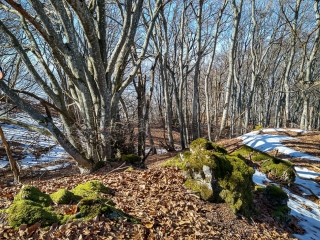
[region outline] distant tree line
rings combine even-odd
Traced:
[[[83,171],[90,171],[97,162],[105,160],[118,154],[135,151],[143,158],[146,153],[145,143],[148,137],[152,147],[151,125],[159,124],[165,128],[166,145],[167,149],[174,149],[173,130],[179,131],[181,148],[187,148],[191,140],[204,136],[211,140],[227,137],[234,137],[252,130],[257,126],[270,127],[294,127],[320,130],[319,68],[320,4],[319,0],[276,0],[272,1],[254,0],[135,0],[108,1],[100,0],[31,0],[25,1],[3,0],[0,4],[0,60],[5,76],[0,82],[2,93],[37,122],[38,126],[27,125],[9,117],[1,116],[0,120],[13,123],[35,130],[52,137],[76,160]],[[57,127],[57,120],[52,117],[51,111],[57,112],[63,124],[63,129]],[[41,103],[44,111],[31,107],[34,101]],[[138,148],[133,147],[135,127],[137,130]]]

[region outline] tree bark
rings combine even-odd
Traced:
[[[7,156],[9,160],[10,166],[13,173],[14,179],[14,183],[19,183],[19,177],[20,173],[19,168],[17,164],[12,155],[12,153],[9,145],[6,140],[5,136],[2,129],[2,127],[0,124],[0,134],[1,140],[4,146]]]

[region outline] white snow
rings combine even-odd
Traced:
[[[312,171],[306,168],[297,167],[296,165],[295,169],[297,173],[300,177],[312,179],[319,177],[320,177],[320,173]]]
[[[295,234],[296,237],[302,240],[316,240],[320,238],[320,206],[311,201],[306,198],[294,194],[284,187],[283,189],[289,196],[288,206],[291,210],[291,215],[295,217],[299,220],[298,224],[307,231],[304,235]],[[287,139],[295,139],[291,137],[266,134],[262,135],[258,134],[261,133],[279,131],[288,131],[303,132],[303,130],[295,129],[276,129],[265,129],[258,131],[251,132],[240,137],[243,141],[244,144],[259,150],[266,152],[274,149],[278,149],[278,151],[293,157],[305,158],[309,160],[320,161],[320,159],[294,150],[286,147],[281,144],[281,141]],[[295,182],[304,186],[310,189],[320,198],[320,188],[318,183],[312,180],[313,178],[320,177],[319,173],[310,170],[306,168],[294,167],[300,177],[312,179],[311,180],[305,180],[297,177]],[[253,181],[258,185],[264,185],[264,182],[270,182],[266,175],[256,170],[253,176]],[[310,195],[310,193],[307,189],[300,187],[303,192],[303,195]]]
[[[1,124],[5,136],[7,141],[11,142],[15,142],[19,143],[19,148],[22,148],[23,159],[17,161],[18,165],[22,168],[27,168],[31,167],[35,165],[46,163],[55,163],[53,162],[66,159],[69,156],[61,146],[56,144],[51,138],[44,136],[36,132],[30,131],[24,128],[15,125],[7,124]],[[30,124],[39,125],[37,123],[22,113],[15,113],[13,119],[18,120]],[[34,154],[35,150],[40,147],[43,148],[49,148],[49,151],[41,155],[37,159]],[[0,169],[8,167],[9,163],[6,156],[2,159],[0,159]],[[10,146],[13,148],[16,146]]]
[[[60,169],[65,168],[71,164],[67,162],[67,163],[60,164],[52,166],[44,167],[46,168],[41,168],[40,171],[51,171]]]
[[[255,169],[255,172],[253,176],[253,182],[258,185],[263,186],[265,186],[264,182],[271,182],[266,176],[264,173],[260,172],[259,171]]]
[[[282,188],[289,196],[288,207],[291,208],[291,214],[299,220],[299,225],[306,230],[306,233],[302,235],[295,234],[295,236],[303,240],[308,240],[312,239],[316,240],[319,239],[320,233],[320,208],[318,205],[311,201],[299,196],[292,193],[287,189],[286,188]]]
[[[295,158],[299,158],[311,160],[316,161],[320,161],[320,158],[315,157],[295,150],[287,147],[281,144],[281,141],[286,140],[293,140],[297,138],[279,135],[263,134],[259,134],[259,133],[279,131],[283,131],[286,129],[277,129],[271,128],[273,129],[264,129],[259,131],[255,131],[245,134],[238,138],[242,139],[244,144],[253,148],[266,152],[276,149],[280,152],[288,155]],[[297,132],[301,131],[302,132],[304,130],[300,130],[288,129],[288,130]]]

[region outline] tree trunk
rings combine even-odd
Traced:
[[[14,179],[14,183],[19,183],[19,178],[20,172],[18,166],[16,162],[13,158],[11,150],[9,144],[7,142],[1,126],[0,124],[0,134],[1,140],[4,146],[7,156],[9,160],[10,166],[13,173]]]
[[[231,6],[233,13],[233,29],[230,48],[229,53],[229,57],[228,61],[229,61],[228,75],[226,88],[225,93],[225,99],[223,107],[223,113],[220,128],[219,136],[221,135],[226,125],[229,110],[231,95],[231,88],[234,76],[234,67],[235,59],[236,45],[238,34],[238,28],[241,17],[242,6],[243,4],[243,0],[240,0],[238,7],[235,0],[232,0],[231,5]]]
[[[202,34],[201,35],[202,27],[202,14],[203,0],[199,0],[199,7],[197,15],[197,56],[195,66],[195,70],[193,82],[193,94],[192,115],[192,136],[193,140],[194,140],[200,137],[199,134],[199,129],[200,125],[199,118],[200,118],[199,113],[199,109],[200,107],[198,102],[199,100],[199,84],[198,84],[200,72],[200,63],[202,56],[202,44],[201,40]]]

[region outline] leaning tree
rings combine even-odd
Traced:
[[[132,81],[140,67],[142,62],[145,57],[151,33],[158,14],[166,3],[161,0],[150,1],[136,0],[111,1],[99,0],[31,0],[25,1],[3,0],[0,4],[0,30],[1,38],[7,41],[5,49],[11,49],[11,52],[19,55],[34,84],[42,90],[36,94],[23,88],[21,84],[10,85],[6,79],[0,81],[0,88],[10,99],[16,105],[38,123],[37,126],[2,117],[0,121],[7,121],[45,134],[56,140],[77,162],[80,169],[84,171],[90,171],[96,162],[104,160],[112,155],[112,148],[111,144],[119,109],[118,105],[122,93]],[[64,127],[64,131],[57,127],[56,121],[50,115],[53,110],[58,113]],[[32,98],[41,103],[43,110],[34,108],[29,101],[25,101],[25,97]],[[134,43],[137,56],[133,62],[130,58]],[[12,60],[8,55],[0,61],[5,62]],[[135,42],[138,37],[141,44],[136,46]],[[144,25],[140,24],[142,14]]]

